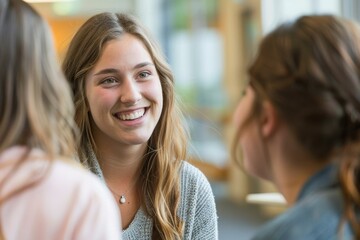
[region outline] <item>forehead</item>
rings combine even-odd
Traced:
[[[102,67],[106,66],[107,67],[126,66],[130,67],[143,62],[148,62],[153,63],[151,56],[148,50],[143,43],[143,42],[133,35],[126,33],[117,38],[109,41],[104,44],[100,57],[94,68]]]

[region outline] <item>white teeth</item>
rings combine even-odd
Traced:
[[[145,112],[145,111],[144,107],[143,109],[140,109],[128,114],[117,114],[118,117],[122,120],[133,120],[139,118],[143,116]]]

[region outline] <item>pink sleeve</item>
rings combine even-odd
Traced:
[[[96,176],[81,169],[68,166],[67,164],[61,163],[55,163],[49,175],[40,183],[6,202],[1,208],[1,221],[6,239],[27,239],[31,240],[48,239],[66,239],[117,240],[121,239],[121,227],[119,210],[111,194]]]
[[[109,192],[104,190],[104,186],[96,181],[86,183],[84,188],[91,187],[91,191],[87,191],[83,189],[78,189],[74,201],[73,208],[70,212],[67,225],[63,226],[69,230],[69,235],[64,237],[64,239],[113,239],[120,240],[121,228],[119,214],[119,210],[113,198]],[[68,231],[65,230],[64,233]]]

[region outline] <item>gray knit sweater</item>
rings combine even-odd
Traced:
[[[182,165],[180,182],[181,180],[181,200],[178,214],[185,223],[184,234],[183,240],[218,240],[217,217],[215,203],[213,194],[209,182],[200,170],[188,163],[184,161]],[[150,240],[152,235],[153,221],[145,212],[141,207],[136,214],[133,220],[127,229],[123,230],[123,240]],[[89,163],[91,170],[103,180],[104,178],[101,170],[94,153],[90,151],[89,158]]]

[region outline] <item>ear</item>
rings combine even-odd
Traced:
[[[262,108],[261,123],[261,132],[265,138],[272,136],[276,130],[278,126],[279,122],[278,116],[276,111],[273,105],[268,101],[264,101],[263,104]]]

